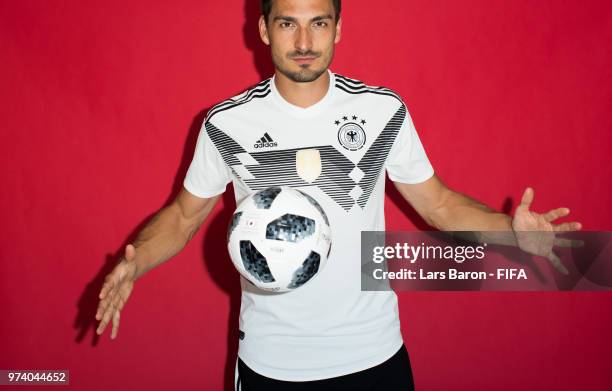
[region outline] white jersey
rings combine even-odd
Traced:
[[[262,375],[280,380],[305,381],[335,377],[370,368],[390,358],[402,345],[397,298],[393,291],[361,291],[360,231],[381,231],[385,230],[384,209],[385,170],[394,182],[419,183],[431,177],[433,172],[406,107],[399,96],[389,89],[370,86],[328,71],[330,76],[329,89],[323,99],[308,108],[301,108],[286,101],[277,91],[273,77],[211,109],[200,131],[194,156],[184,181],[184,187],[197,197],[211,197],[224,192],[227,184],[232,181],[237,203],[253,192],[272,186],[296,187],[314,197],[321,205],[329,218],[332,232],[332,246],[327,265],[306,285],[287,293],[267,293],[249,284],[241,277],[242,296],[239,322],[240,336],[238,356],[251,368]],[[297,150],[315,148],[320,153],[322,169],[320,176],[312,183],[305,182],[297,174],[295,162]]]

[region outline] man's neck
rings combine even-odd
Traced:
[[[282,97],[288,102],[294,105],[302,108],[306,108],[315,104],[321,100],[326,94],[329,88],[330,79],[329,74],[327,71],[322,74],[315,81],[299,83],[290,79],[276,70],[275,77],[275,84],[276,88]]]

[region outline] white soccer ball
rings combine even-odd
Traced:
[[[227,238],[229,254],[237,270],[252,284],[266,291],[285,292],[298,288],[312,279],[326,264],[331,246],[331,230],[327,216],[316,200],[302,191],[283,186],[284,187],[271,187],[253,194],[244,199],[237,208],[229,224]]]

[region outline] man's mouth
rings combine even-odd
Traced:
[[[300,56],[298,57],[293,57],[293,60],[299,64],[307,64],[312,62],[317,58],[313,56]]]
[[[293,54],[289,55],[290,59],[296,62],[297,64],[302,65],[309,64],[316,60],[319,56],[318,54],[314,53],[291,53]]]

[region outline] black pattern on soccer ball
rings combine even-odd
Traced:
[[[266,228],[266,238],[275,240],[293,242],[298,242],[314,234],[315,230],[315,220],[306,217],[290,214],[286,214],[269,223]]]
[[[281,191],[281,187],[272,187],[262,190],[253,195],[253,200],[256,206],[260,209],[269,209],[275,199]]]
[[[267,283],[276,281],[272,275],[266,260],[264,256],[255,248],[251,241],[247,240],[240,240],[240,253],[245,269],[255,278],[259,281]]]
[[[320,255],[313,250],[303,263],[301,267],[295,271],[291,282],[287,288],[294,289],[299,287],[311,279],[317,272],[319,268],[320,262]]]
[[[317,210],[321,213],[326,224],[329,226],[329,221],[327,216],[325,212],[318,202],[312,197],[306,193],[298,189],[295,189],[299,192],[314,206],[315,206]]]
[[[227,239],[228,243],[231,235],[231,234],[239,223],[241,217],[243,213],[244,212],[238,212],[233,215],[228,228],[227,237]]]

